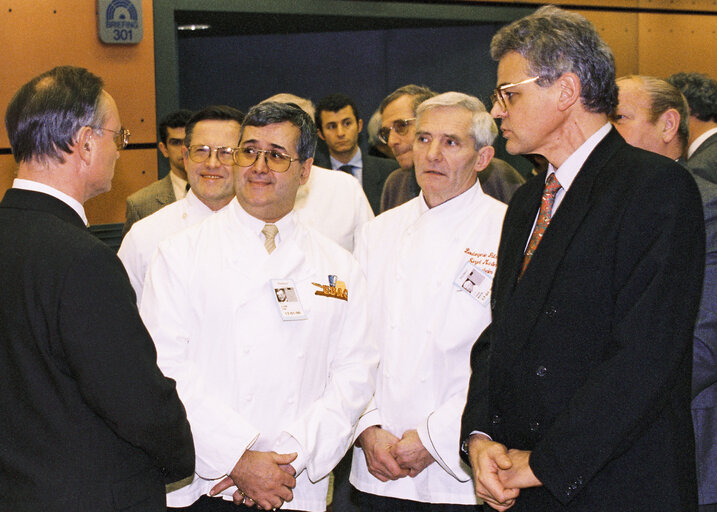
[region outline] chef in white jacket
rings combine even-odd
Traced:
[[[478,510],[469,468],[459,458],[460,423],[469,381],[471,346],[491,320],[490,293],[505,205],[483,193],[477,177],[495,155],[491,145],[498,131],[492,118],[478,98],[450,91],[427,100],[418,107],[413,155],[417,180],[422,190],[417,198],[386,212],[362,227],[355,253],[366,274],[369,290],[369,335],[377,341],[381,355],[375,395],[357,427],[350,482],[359,490],[362,511],[438,510]]]
[[[301,224],[293,210],[297,189],[309,176],[317,134],[311,117],[294,105],[269,102],[251,108],[242,126],[239,149],[235,153],[235,198],[225,210],[164,241],[157,250],[146,279],[141,308],[142,316],[157,346],[158,364],[165,374],[175,379],[192,427],[197,456],[194,482],[167,495],[168,507],[190,510],[226,510],[226,500],[245,506],[308,511],[326,510],[327,476],[349,447],[355,423],[373,393],[378,354],[366,330],[366,283],[360,268],[352,255],[316,231]]]
[[[190,190],[185,197],[162,208],[153,214],[134,223],[124,238],[118,252],[118,256],[124,265],[136,294],[138,303],[141,297],[145,275],[154,252],[162,240],[192,225],[225,208],[234,197],[233,152],[238,143],[240,127],[244,117],[240,111],[232,107],[220,105],[207,107],[193,114],[186,125],[186,135],[182,152]]]

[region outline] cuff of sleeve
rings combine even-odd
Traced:
[[[356,441],[362,432],[368,428],[368,427],[380,425],[382,424],[380,414],[377,408],[375,408],[365,412],[359,419],[357,426],[354,433],[354,437],[352,443]]]
[[[296,459],[290,464],[296,470],[296,477],[307,468],[307,456],[305,451],[299,442],[292,435],[285,431],[279,436],[279,437],[274,446],[274,451],[279,454],[285,454],[296,453],[297,455]]]

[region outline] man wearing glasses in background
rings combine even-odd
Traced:
[[[160,140],[158,147],[163,156],[169,160],[170,171],[165,177],[139,190],[128,197],[126,201],[126,219],[122,234],[123,238],[134,223],[139,220],[150,215],[166,205],[184,198],[189,187],[183,159],[182,151],[185,135],[185,127],[192,114],[189,110],[183,109],[171,113],[164,117],[159,125]]]
[[[138,304],[141,297],[144,280],[151,258],[160,242],[166,238],[188,227],[225,208],[234,197],[233,160],[243,115],[239,110],[228,106],[210,106],[192,115],[186,125],[186,136],[181,147],[183,165],[190,188],[185,198],[171,204],[134,224],[123,240],[119,250],[118,255],[124,264],[137,297]]]
[[[0,510],[27,511],[165,511],[165,485],[193,474],[194,454],[189,424],[172,380],[164,377],[157,366],[155,348],[138,314],[133,291],[114,252],[88,232],[83,202],[110,189],[116,161],[129,139],[129,132],[121,126],[118,108],[99,77],[82,68],[62,66],[37,76],[15,94],[6,112],[6,126],[14,157],[18,164],[17,177],[0,204],[0,398],[0,468]]]
[[[412,148],[414,143],[416,111],[419,104],[438,94],[427,87],[410,84],[398,89],[387,96],[382,102],[379,109],[382,117],[382,126],[379,132],[379,139],[390,147],[401,168],[392,172],[386,180],[381,197],[380,208],[381,213],[404,203],[417,196],[420,191],[415,175]],[[515,169],[506,162],[493,158],[487,167],[479,175],[481,186],[485,193],[507,204],[514,192],[525,180]]]
[[[294,103],[266,102],[251,108],[242,124],[238,149],[234,152],[235,200],[223,211],[161,243],[147,275],[141,307],[142,316],[155,341],[160,369],[177,380],[179,393],[187,409],[197,449],[196,477],[190,485],[168,494],[168,506],[189,511],[237,511],[253,506],[317,512],[326,510],[328,474],[348,449],[353,427],[373,393],[378,353],[367,334],[366,283],[356,259],[334,242],[299,221],[294,208],[298,187],[310,177],[317,132],[310,116]],[[281,301],[277,291],[293,289],[291,300]]]
[[[607,120],[619,101],[612,54],[591,23],[579,15],[549,5],[499,30],[491,43],[491,56],[499,62],[492,115],[500,119],[507,150],[514,154],[538,154],[548,159],[549,167],[518,190],[505,215],[492,294],[492,321],[474,345],[471,356],[472,375],[462,425],[462,452],[473,468],[476,493],[495,510],[540,511],[696,511],[695,453],[690,411],[692,339],[704,268],[704,228],[699,193],[693,179],[674,161],[628,145]]]

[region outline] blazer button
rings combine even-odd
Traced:
[[[555,306],[550,305],[545,308],[544,312],[546,316],[551,317],[555,316],[556,312],[557,314],[557,308],[556,310]]]
[[[499,414],[495,414],[492,418],[492,423],[495,425],[500,424],[502,420],[501,416]]]
[[[534,420],[529,423],[529,428],[531,432],[535,432],[539,430],[540,426],[540,423],[536,420]]]
[[[491,309],[495,309],[496,303],[496,299],[493,297],[491,297],[490,304]]]
[[[546,367],[541,365],[536,370],[536,372],[535,372],[538,377],[543,377],[547,375],[548,371]]]

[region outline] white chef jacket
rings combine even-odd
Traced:
[[[469,262],[486,274],[475,272],[491,284],[494,273],[501,230],[506,205],[484,194],[477,183],[468,191],[432,209],[428,208],[422,194],[407,203],[383,213],[361,229],[355,253],[366,274],[369,288],[370,334],[379,345],[380,361],[375,396],[355,431],[356,437],[369,426],[378,425],[400,438],[406,430],[416,429],[422,443],[436,461],[414,478],[408,477],[383,483],[369,473],[362,448],[354,448],[350,481],[358,490],[377,495],[430,503],[476,504],[470,470],[459,458],[460,425],[470,377],[470,352],[474,342],[491,320],[490,296],[481,303],[456,282],[460,274],[464,276]]]
[[[360,184],[356,178],[346,173],[333,171],[312,165],[309,180],[305,184],[300,186],[298,190],[294,209],[301,221],[306,225],[311,226],[351,252],[354,247],[354,237],[356,230],[368,221],[374,218],[374,214],[363,190]]]
[[[137,297],[138,305],[142,294],[142,290],[146,273],[152,257],[160,242],[166,238],[180,231],[205,219],[215,212],[207,206],[190,190],[185,197],[162,208],[156,212],[134,223],[129,231],[125,236],[118,251],[118,256],[124,265]]]
[[[248,215],[234,198],[227,209],[161,242],[146,277],[140,311],[157,347],[159,368],[168,376],[174,378],[192,428],[196,452],[196,474],[192,484],[167,495],[168,506],[187,507],[230,472],[246,449],[299,454],[292,464],[298,473],[294,498],[285,508],[313,511],[325,511],[329,473],[349,447],[354,425],[373,393],[378,354],[366,331],[366,286],[362,271],[352,255],[313,229],[303,226],[292,212],[276,223],[279,230],[276,249],[268,255],[261,230],[265,223]],[[282,321],[271,279],[292,279],[307,318],[303,320]],[[329,283],[329,274],[346,283],[348,301],[314,294]],[[237,488],[233,487],[223,492],[228,500]]]

